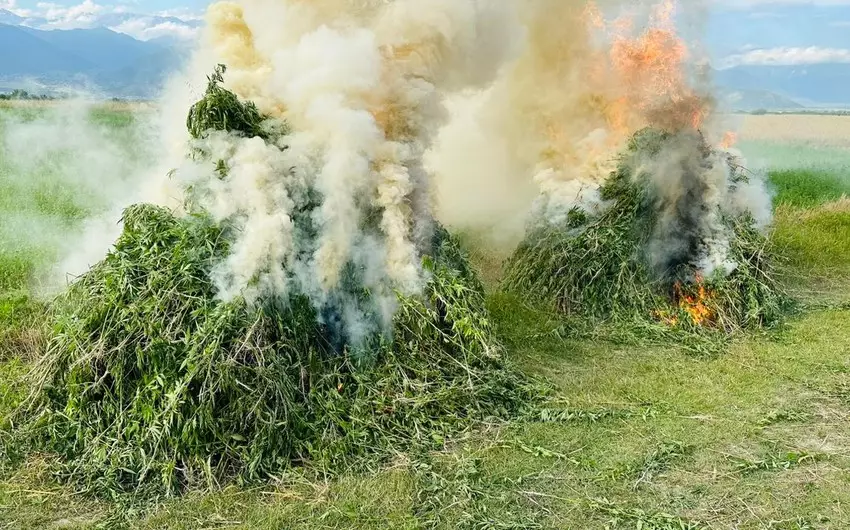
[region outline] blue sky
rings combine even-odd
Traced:
[[[206,0],[128,0],[121,2],[94,2],[97,4],[101,4],[105,6],[124,6],[129,8],[142,14],[150,14],[163,11],[189,9],[197,11],[201,11],[209,2]],[[84,2],[81,0],[51,0],[47,1],[39,0],[20,0],[12,1],[6,0],[5,4],[11,4],[15,7],[22,9],[38,11],[38,5],[53,4],[67,8],[79,5]],[[0,6],[3,6],[4,2],[0,0]]]
[[[777,2],[738,0],[730,5],[722,6],[716,0],[705,29],[705,40],[717,62],[730,66],[738,64],[787,64],[850,63],[850,0],[826,0],[816,1],[788,0]]]
[[[805,64],[829,62],[850,63],[850,0],[679,0],[686,12],[698,15],[689,17],[692,32],[700,33],[715,62],[719,64]],[[53,0],[0,0],[0,8],[27,18],[25,24],[37,27],[62,29],[100,25],[144,39],[168,36],[190,38],[196,33],[207,0]]]
[[[102,26],[144,40],[167,37],[167,38],[187,40],[193,38],[197,33],[207,0],[122,0],[116,3],[105,0],[0,0],[0,19],[0,23],[24,25],[41,29],[66,29],[98,27]]]

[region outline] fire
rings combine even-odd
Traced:
[[[716,320],[716,313],[713,308],[715,295],[705,284],[704,280],[699,274],[694,283],[687,286],[678,281],[674,286],[674,301],[677,310],[658,310],[653,312],[653,316],[668,326],[674,327],[678,325],[682,318],[688,318],[692,324],[699,326],[711,326]]]
[[[557,8],[556,16],[543,9],[532,18],[528,53],[510,69],[510,81],[503,95],[516,100],[516,117],[522,116],[520,131],[528,122],[529,138],[519,137],[518,142],[527,142],[539,172],[552,187],[576,178],[601,183],[610,173],[611,165],[636,131],[649,127],[674,132],[702,129],[712,109],[710,99],[691,86],[689,67],[691,52],[677,31],[675,20],[677,4],[674,0],[655,0],[648,23],[638,19],[631,10],[619,17],[610,16],[593,1],[541,0],[540,4]],[[541,93],[539,98],[531,97],[539,85]],[[565,20],[569,25],[565,32],[562,26]]]
[[[737,144],[738,137],[736,133],[730,131],[726,132],[723,138],[720,143],[720,147],[723,149],[729,149]]]
[[[702,126],[710,111],[709,100],[691,87],[688,83],[685,66],[689,57],[689,49],[676,31],[674,20],[677,6],[675,0],[664,0],[654,7],[650,27],[637,36],[633,36],[634,24],[630,17],[622,17],[606,25],[598,8],[592,2],[588,7],[585,15],[590,27],[607,29],[612,39],[608,55],[613,75],[623,94],[613,100],[606,113],[609,126],[619,133],[626,134],[631,133],[637,120],[641,126],[652,125],[671,130],[678,130],[688,128],[698,129]]]
[[[598,7],[594,2],[590,1],[586,5],[583,15],[589,26],[598,29],[605,29],[605,19]]]
[[[679,308],[690,317],[693,323],[700,326],[710,324],[715,320],[715,311],[711,308],[713,295],[706,286],[701,276],[697,276],[695,285],[690,289],[685,289],[681,283],[677,283],[674,288],[678,302]]]

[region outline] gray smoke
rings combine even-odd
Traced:
[[[634,173],[639,178],[648,178],[656,219],[647,250],[648,261],[659,279],[669,284],[678,281],[692,281],[694,272],[704,278],[715,275],[728,276],[738,267],[730,257],[730,241],[734,235],[723,217],[750,215],[761,229],[770,222],[770,200],[763,178],[758,174],[742,175],[738,166],[744,163],[735,153],[710,147],[700,131],[686,130],[677,133],[665,142],[660,152],[650,156],[638,156]]]

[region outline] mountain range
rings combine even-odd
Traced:
[[[159,38],[174,40],[190,37],[201,27],[202,21],[195,18],[179,18],[175,16],[148,14],[142,14],[121,10],[123,11],[102,12],[85,16],[86,21],[75,21],[71,24],[76,28],[92,28],[103,27],[144,40]],[[49,19],[37,16],[22,16],[7,9],[0,9],[0,24],[28,27],[41,30],[62,29],[69,29],[66,22],[53,18]],[[42,4],[48,6],[51,4]]]
[[[83,90],[110,97],[144,98],[154,96],[169,73],[173,72],[185,58],[188,50],[186,44],[160,39],[142,41],[103,27],[88,29],[58,30],[40,30],[25,26],[0,23],[0,88],[38,87],[34,91]]]
[[[804,65],[747,65],[721,70],[715,73],[715,83],[720,86],[733,89],[745,93],[751,93],[755,91],[768,91],[772,96],[806,107],[843,108],[850,106],[850,64],[827,64]],[[789,108],[776,105],[776,100],[773,105],[763,104],[757,106],[765,108]]]
[[[23,18],[8,11],[0,10],[0,91],[21,88],[39,92],[61,89],[82,90],[109,97],[140,98],[154,97],[167,76],[178,68],[188,53],[188,41],[162,37],[143,41],[105,27],[87,29],[53,30],[36,29],[37,20]],[[850,64],[817,64],[813,65],[779,66],[742,65],[714,71],[714,82],[726,107],[736,110],[773,109],[790,109],[804,107],[850,108]],[[131,15],[114,14],[116,26]],[[159,17],[165,23],[171,23],[170,17]],[[195,24],[181,20],[180,24]]]

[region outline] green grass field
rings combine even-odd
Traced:
[[[781,332],[741,338],[724,354],[708,358],[690,356],[674,347],[639,348],[566,341],[559,336],[556,316],[495,292],[499,263],[485,259],[478,260],[493,292],[488,301],[502,341],[523,369],[551,383],[561,407],[511,424],[485,425],[446,443],[445,451],[413,457],[400,455],[372,473],[327,479],[295,473],[263,487],[223,486],[212,492],[191,492],[179,499],[97,499],[58,483],[48,472],[48,455],[32,456],[18,466],[0,460],[0,528],[349,529],[421,528],[520,529],[547,528],[594,529],[850,529],[850,295],[850,201],[839,199],[850,187],[850,170],[783,167],[772,174],[777,204],[775,240],[787,259],[782,272],[790,290],[803,301],[800,313]],[[17,219],[44,219],[73,228],[92,208],[89,195],[75,193],[62,182],[51,182],[51,172],[35,167],[25,183],[0,157],[0,417],[17,406],[26,390],[21,383],[38,344],[44,306],[32,296],[33,282],[55,256],[52,238],[13,238],[20,231],[3,228]],[[118,130],[132,123],[126,116],[97,117]],[[485,248],[472,254],[488,256]]]

